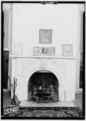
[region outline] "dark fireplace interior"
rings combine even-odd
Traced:
[[[48,71],[38,71],[34,73],[30,78],[28,85],[28,99],[29,101],[44,102],[51,102],[58,101],[59,99],[59,87],[58,80],[54,74]]]

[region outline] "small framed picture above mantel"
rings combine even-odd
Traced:
[[[64,56],[67,57],[65,56],[69,57],[73,57],[73,44],[62,44],[62,56]]]
[[[34,55],[37,56],[55,56],[55,47],[34,47]]]

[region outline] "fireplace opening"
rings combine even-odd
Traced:
[[[33,74],[32,75],[29,80],[28,87],[28,99],[29,101],[44,102],[50,102],[59,101],[59,84],[58,80],[54,74],[52,72],[43,70],[44,71],[38,71]]]

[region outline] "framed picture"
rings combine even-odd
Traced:
[[[55,47],[35,47],[34,50],[34,55],[39,56],[44,56],[42,55],[49,56],[54,56],[55,54]]]
[[[39,43],[44,44],[48,44],[52,43],[52,29],[40,29],[39,32]]]
[[[62,44],[62,56],[73,56],[73,45],[71,44]]]
[[[34,50],[34,55],[36,56],[40,56],[41,54],[41,48],[39,47],[35,47]]]
[[[13,50],[13,54],[17,56],[22,56],[23,54],[23,43],[15,43],[14,46]]]

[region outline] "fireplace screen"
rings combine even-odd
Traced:
[[[58,89],[59,85],[58,87],[58,81],[56,77],[53,73],[49,72],[37,72],[33,74],[29,80],[28,87],[28,99],[29,101],[44,102],[57,101],[59,100],[59,96],[58,96],[59,94]]]

